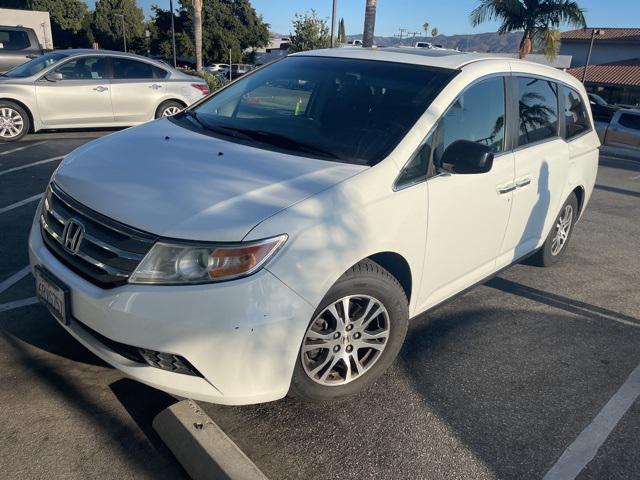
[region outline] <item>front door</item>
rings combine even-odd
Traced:
[[[112,57],[113,66],[112,97],[115,121],[125,124],[135,124],[153,119],[156,110],[166,93],[166,82],[164,78],[166,71],[147,62],[121,57]]]
[[[39,114],[44,125],[49,128],[56,127],[72,127],[103,126],[113,123],[113,115],[108,67],[108,58],[101,56],[74,57],[53,71],[62,75],[62,80],[53,81],[42,78],[36,82],[36,92]],[[51,71],[47,76],[52,79]]]
[[[436,166],[447,147],[457,140],[468,140],[492,147],[495,155],[492,170],[482,174],[459,174],[443,173],[437,174],[428,180],[428,222],[425,265],[422,286],[422,307],[427,308],[436,304],[482,279],[493,272],[504,236],[511,208],[512,192],[510,188],[514,179],[514,162],[512,153],[505,151],[505,130],[506,120],[505,97],[505,82],[503,77],[492,77],[473,84],[459,97],[441,119],[435,132],[434,153]]]

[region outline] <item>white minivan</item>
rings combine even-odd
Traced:
[[[583,213],[596,179],[599,143],[583,86],[574,77],[552,68],[520,60],[424,49],[328,49],[297,54],[255,71],[182,112],[93,141],[69,154],[54,174],[36,214],[28,245],[39,298],[70,334],[98,356],[136,380],[177,395],[224,404],[244,404],[276,400],[288,394],[315,402],[352,394],[374,381],[390,366],[402,346],[409,320],[522,259],[546,267],[556,262],[566,249],[575,223]]]

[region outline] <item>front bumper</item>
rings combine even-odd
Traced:
[[[107,290],[97,287],[76,274],[55,258],[43,243],[38,222],[40,211],[38,207],[29,238],[30,266],[42,266],[70,288],[72,322],[64,328],[81,343],[98,356],[133,379],[176,395],[209,402],[233,405],[267,402],[284,397],[288,390],[301,342],[313,310],[309,304],[265,269],[247,278],[217,284],[186,286],[161,286],[127,285]],[[166,371],[126,358],[99,340],[99,336],[127,345],[178,355],[185,358],[201,373],[202,377]],[[91,335],[90,329],[100,335]]]

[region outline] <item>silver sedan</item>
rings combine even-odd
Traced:
[[[209,94],[209,88],[204,80],[178,71],[163,63],[140,56],[118,52],[98,50],[62,50],[46,54],[0,75],[0,141],[16,141],[27,133],[48,129],[59,129],[131,126],[163,116],[171,115]]]

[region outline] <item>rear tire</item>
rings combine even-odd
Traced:
[[[155,115],[155,119],[159,118],[174,115],[179,112],[185,108],[185,106],[179,102],[174,100],[169,100],[162,103],[157,109]]]
[[[350,268],[331,288],[318,307],[305,334],[297,360],[288,396],[314,402],[329,401],[352,395],[376,381],[394,361],[402,346],[408,327],[408,302],[404,291],[397,280],[389,272],[373,261],[364,260]],[[346,305],[349,314],[344,315]]]
[[[24,137],[30,130],[30,118],[27,112],[18,104],[7,100],[0,100],[0,142],[12,142],[17,141]]]
[[[569,243],[578,214],[578,201],[575,193],[572,193],[563,205],[543,246],[525,262],[531,265],[543,267],[548,267],[554,265],[564,253]]]

